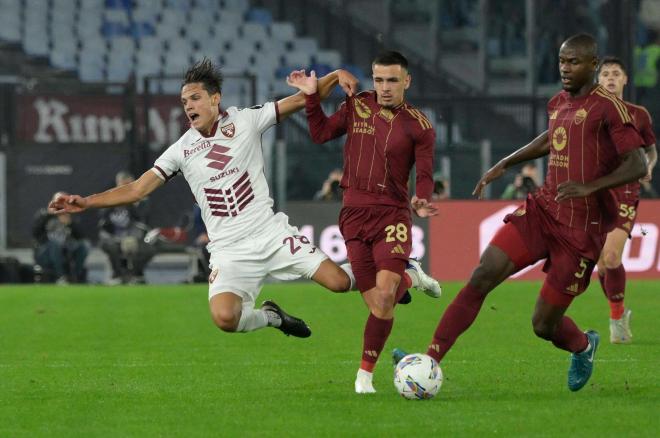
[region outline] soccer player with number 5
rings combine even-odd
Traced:
[[[344,165],[341,186],[344,190],[343,201],[339,222],[358,287],[370,311],[364,331],[362,359],[355,383],[356,393],[373,393],[372,372],[393,326],[394,306],[405,295],[407,287],[416,286],[430,296],[439,297],[442,291],[438,282],[423,273],[418,262],[409,259],[412,245],[410,205],[421,218],[436,214],[436,208],[430,204],[433,182],[433,161],[435,141],[435,132],[427,117],[404,100],[405,90],[409,87],[411,79],[406,58],[397,52],[383,52],[372,61],[374,90],[356,94],[350,93],[338,111],[328,118],[321,109],[315,74],[292,76],[290,83],[304,92],[307,100],[306,109],[311,136],[315,143],[322,143],[347,134],[344,150]],[[416,168],[416,196],[410,199],[407,185],[413,164]]]
[[[577,391],[584,387],[592,375],[595,354],[599,343],[599,334],[591,329],[583,333],[565,312],[575,298],[586,290],[608,233],[615,227],[618,213],[618,201],[610,189],[635,181],[647,173],[642,139],[624,102],[594,81],[598,67],[597,46],[595,39],[586,33],[569,37],[560,47],[558,62],[563,89],[548,102],[548,130],[526,145],[501,160],[484,174],[475,188],[474,194],[480,196],[485,186],[503,175],[510,166],[548,155],[546,179],[542,187],[527,197],[525,204],[504,218],[505,225],[498,231],[482,254],[479,264],[468,282],[445,311],[435,331],[426,354],[440,362],[461,334],[467,330],[476,318],[487,295],[508,277],[539,260],[547,259],[543,267],[546,277],[538,296],[532,318],[533,331],[537,336],[552,343],[555,347],[571,353],[567,384],[570,391]],[[406,353],[397,349],[393,355],[395,361]]]

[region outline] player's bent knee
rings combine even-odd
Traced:
[[[217,327],[221,330],[227,332],[235,332],[238,326],[241,314],[237,315],[229,309],[219,309],[217,310],[212,310],[211,315],[214,322]]]
[[[535,335],[543,339],[548,340],[552,340],[556,328],[553,324],[549,324],[544,321],[540,321],[534,320],[532,324]]]
[[[395,294],[388,291],[382,290],[377,289],[377,293],[375,295],[373,300],[371,301],[370,310],[376,317],[381,318],[385,318],[389,316],[394,308]]]

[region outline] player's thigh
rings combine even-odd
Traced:
[[[549,261],[546,268],[546,282],[551,286],[552,290],[563,295],[558,295],[556,300],[554,300],[556,304],[570,303],[573,298],[583,293],[587,288],[590,282],[591,275],[595,266],[595,261],[588,258],[572,248],[568,248],[563,247],[553,247],[550,252]]]
[[[355,277],[358,290],[363,293],[375,287],[376,285],[376,277],[378,270],[372,254],[372,245],[368,244],[361,240],[356,239],[346,241],[347,254]]]
[[[332,263],[324,253],[309,241],[307,237],[301,234],[297,228],[283,223],[278,230],[273,230],[273,237],[268,247],[271,253],[266,262],[266,269],[269,275],[279,280],[288,281],[302,278],[307,279],[313,279],[314,275],[318,272],[324,262]],[[331,272],[323,270],[325,274],[331,275]]]
[[[312,280],[330,290],[338,292],[347,291],[350,287],[350,279],[346,273],[335,263],[329,259],[325,259],[318,267],[312,277]]]

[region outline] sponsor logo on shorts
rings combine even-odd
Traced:
[[[404,254],[405,252],[401,245],[399,244],[398,244],[391,250],[391,254]]]

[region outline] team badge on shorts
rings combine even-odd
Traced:
[[[212,284],[216,278],[220,269],[216,268],[214,269],[213,269],[208,278],[209,285],[210,284]]]
[[[229,124],[221,127],[220,129],[223,134],[227,137],[231,138],[234,136],[235,130],[235,125],[232,123]]]

